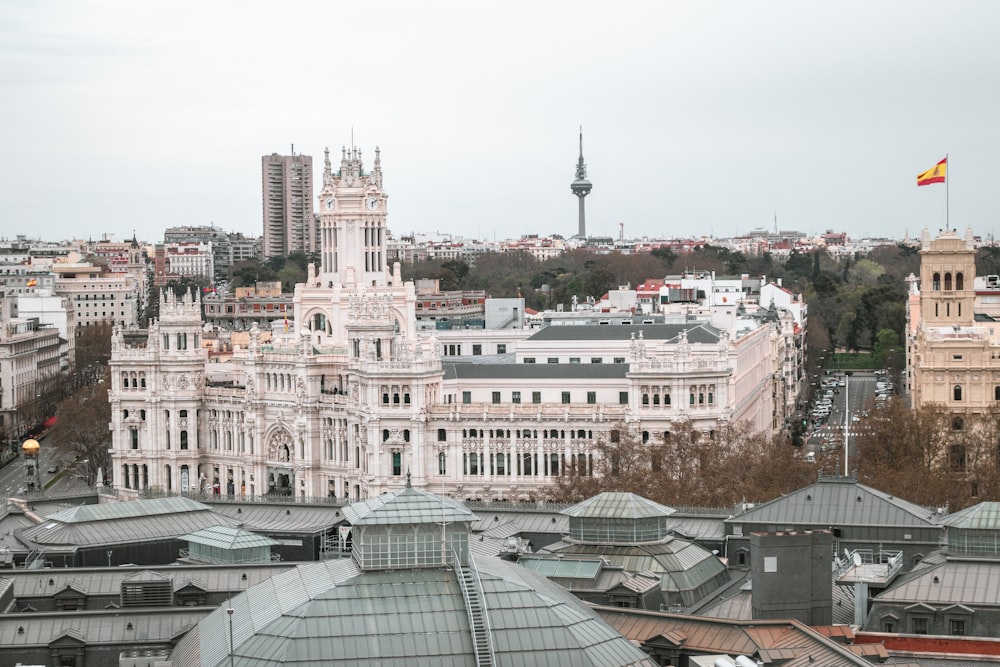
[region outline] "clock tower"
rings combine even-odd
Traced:
[[[328,148],[326,148],[322,189],[319,196],[321,245],[322,253],[320,278],[324,284],[339,284],[345,286],[360,284],[370,287],[383,287],[391,277],[386,262],[387,229],[386,224],[386,196],[382,187],[382,174],[379,148],[375,148],[375,158],[371,172],[365,172],[360,149],[343,149],[339,172],[332,171]]]

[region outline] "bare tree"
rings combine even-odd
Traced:
[[[75,462],[75,467],[88,484],[95,484],[98,469],[102,469],[107,481],[110,470],[110,437],[108,427],[111,415],[106,382],[98,382],[82,387],[66,398],[59,404],[56,414],[57,419],[48,441]]]
[[[808,484],[814,477],[816,468],[796,457],[795,450],[787,440],[753,433],[747,424],[726,425],[708,432],[695,429],[688,420],[673,424],[670,431],[659,433],[635,432],[622,423],[597,443],[592,473],[569,468],[549,494],[549,499],[559,502],[576,502],[605,491],[628,491],[667,505],[728,507],[745,499],[761,500],[771,498]]]

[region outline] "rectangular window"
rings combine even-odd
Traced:
[[[533,357],[528,357],[524,358],[523,363],[528,364],[535,364],[536,362],[535,358]]]
[[[950,625],[951,635],[956,636],[965,636],[965,620],[951,620]]]
[[[438,475],[445,475],[447,470],[446,461],[446,456],[445,452],[439,452],[438,457],[438,469],[439,467]]]
[[[548,365],[549,364],[558,364],[559,362],[558,358],[549,357],[547,360]]]
[[[540,404],[541,402],[541,392],[539,391],[533,391],[532,394],[532,403],[535,404]]]
[[[471,399],[471,391],[463,391],[462,394],[462,398],[463,404],[469,404],[472,402]]]
[[[512,403],[516,404],[520,404],[521,402],[521,392],[519,391],[512,391]]]
[[[569,363],[572,364],[580,364],[582,360],[578,357],[570,357],[569,359]]]
[[[401,452],[397,451],[392,451],[392,476],[398,476],[402,474],[401,456]]]
[[[497,391],[493,391],[492,394],[492,403],[495,404],[499,404],[501,401],[501,392]]]
[[[480,344],[473,344],[473,352],[472,352],[474,356],[482,355],[482,345]]]
[[[507,350],[507,348],[506,344],[497,344],[497,354],[506,354]]]
[[[594,364],[599,364],[603,363],[603,358],[599,357],[592,357],[591,359],[591,363]]]
[[[130,434],[131,432],[131,449],[139,449],[138,438],[138,429],[131,429]]]
[[[597,400],[596,399],[596,392],[592,391],[588,391],[587,394],[587,403],[590,404],[596,404]]]
[[[437,431],[437,441],[442,442],[446,441],[446,429],[440,428]]]
[[[911,618],[911,634],[928,634],[928,623],[926,618]]]
[[[624,364],[625,362],[625,358],[623,357],[614,357],[614,359],[613,363],[618,364]]]
[[[628,391],[619,392],[619,404],[623,405],[627,405],[629,401]]]
[[[564,404],[568,404],[571,402],[570,399],[570,392],[568,391],[563,391],[561,394],[561,402]]]

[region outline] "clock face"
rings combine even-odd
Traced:
[[[334,202],[333,198],[331,197],[330,197],[326,199],[325,204],[327,210],[332,210]]]
[[[379,200],[375,197],[369,197],[367,201],[367,206],[369,210],[375,210],[378,206]]]

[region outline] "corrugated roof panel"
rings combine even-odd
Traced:
[[[726,520],[726,523],[753,524],[774,524],[787,527],[865,525],[936,526],[938,519],[932,511],[861,484],[851,477],[827,477],[809,486],[763,504]]]
[[[986,530],[995,531],[1000,530],[1000,502],[983,502],[959,511],[944,518],[941,522],[950,528],[955,528],[975,530]]]
[[[564,515],[579,518],[610,518],[631,519],[665,517],[676,512],[673,508],[654,502],[632,493],[618,492],[604,492],[585,500],[562,511]]]

